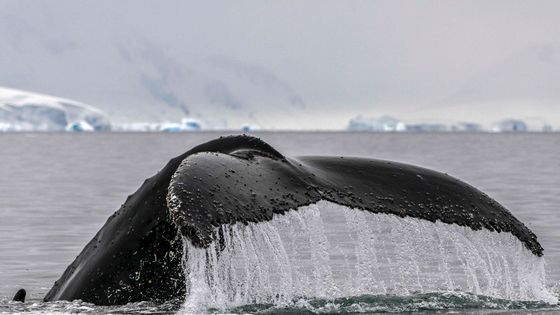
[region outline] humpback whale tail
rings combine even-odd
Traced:
[[[328,157],[286,157],[260,139],[246,136],[229,136],[202,144],[173,159],[159,172],[143,184],[105,224],[46,295],[45,300],[81,300],[98,304],[123,304],[141,300],[166,301],[177,298],[185,299],[189,310],[197,310],[197,306],[225,309],[248,303],[285,303],[301,297],[334,298],[372,294],[409,294],[416,292],[462,291],[514,300],[554,300],[545,288],[543,250],[535,234],[500,204],[475,188],[448,175],[419,167],[375,159]]]

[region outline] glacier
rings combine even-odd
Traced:
[[[0,131],[109,131],[111,127],[110,121],[104,113],[95,107],[86,104],[71,100],[48,95],[8,88],[0,87]]]

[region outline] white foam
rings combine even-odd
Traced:
[[[459,291],[512,300],[540,300],[556,304],[556,298],[546,290],[544,259],[533,255],[512,233],[499,233],[483,230],[474,232],[471,228],[407,217],[403,218],[387,214],[375,214],[325,201],[321,201],[275,217],[270,221],[251,224],[225,225],[216,230],[216,235],[222,235],[224,247],[222,251],[218,241],[205,248],[197,248],[185,239],[184,261],[188,294],[184,307],[187,312],[210,308],[225,310],[235,306],[258,303],[284,304],[298,298],[332,298],[372,294],[390,294],[405,295],[416,293]]]

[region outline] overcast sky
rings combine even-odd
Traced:
[[[4,1],[0,3],[0,85],[72,98],[97,106],[119,119],[167,119],[181,109],[187,114],[217,121],[238,115],[236,122],[253,119],[257,123],[278,127],[305,124],[315,128],[343,128],[350,118],[360,114],[366,116],[393,115],[406,120],[470,120],[485,123],[508,117],[544,119],[560,127],[560,1],[193,1]]]

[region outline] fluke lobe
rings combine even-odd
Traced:
[[[323,200],[375,213],[384,213],[470,227],[473,231],[482,229],[513,234],[535,255],[542,256],[542,248],[532,232],[501,205],[477,189],[448,175],[422,168],[393,162],[360,158],[314,156],[291,158],[285,157],[265,142],[251,136],[227,136],[202,144],[173,159],[158,173],[144,182],[109,219],[45,296],[45,301],[78,299],[101,305],[123,304],[138,301],[151,301],[160,302],[184,297],[186,291],[182,263],[182,237],[186,237],[194,246],[207,247],[215,238],[215,228],[224,224],[270,221],[275,216]]]

